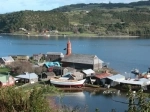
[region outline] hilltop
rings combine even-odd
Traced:
[[[61,7],[50,11],[22,11],[4,14],[0,14],[0,33],[24,33],[31,32],[36,35],[41,33],[46,32],[58,31],[56,35],[63,35],[61,34],[70,35],[79,35],[86,36],[88,35],[93,36],[91,35],[98,36],[118,36],[122,35],[127,36],[141,36],[150,35],[150,0],[149,1],[145,1],[133,2],[128,4],[120,3],[111,3],[105,4],[105,3],[75,4]],[[20,28],[25,30],[20,32]]]

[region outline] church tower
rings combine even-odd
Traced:
[[[72,52],[71,48],[71,44],[70,40],[68,40],[67,45],[67,50],[66,54],[67,56],[71,55],[71,50]]]

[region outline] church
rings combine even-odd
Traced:
[[[61,66],[65,67],[69,67],[68,66],[73,68],[81,70],[88,69],[98,70],[102,68],[103,61],[99,59],[96,55],[82,54],[73,54],[72,51],[70,39],[69,41],[68,39],[66,51],[66,55],[62,59],[61,61],[63,65]]]

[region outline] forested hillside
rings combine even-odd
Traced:
[[[56,30],[54,29],[62,30],[68,27],[69,22],[67,17],[62,13],[60,12],[44,11],[19,11],[21,12],[17,12],[6,14],[0,15],[0,32],[13,32],[19,30],[19,28],[24,28],[30,31],[30,30],[37,31],[41,31],[49,29],[50,30]]]
[[[133,36],[139,35],[137,36],[146,35],[150,35],[150,0],[148,1],[143,1],[135,2],[128,4],[118,3],[114,4],[112,3],[106,4],[100,3],[102,4],[91,3],[93,4],[79,4],[66,6],[55,9],[51,11],[23,11],[5,14],[0,15],[0,32],[2,33],[6,33],[19,31],[20,28],[25,28],[27,31],[40,32],[47,30],[49,31],[53,30],[57,30],[63,32],[72,32],[76,34],[82,33],[91,34],[95,34],[101,36],[110,35],[135,35]]]

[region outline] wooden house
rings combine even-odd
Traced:
[[[28,61],[30,57],[27,55],[11,55],[14,60],[24,61]]]
[[[72,67],[76,69],[90,69],[97,70],[102,68],[102,65],[103,61],[99,59],[96,55],[92,55],[80,54],[71,54],[66,56],[62,59],[61,63],[62,61],[63,65],[63,66],[67,67],[69,67],[67,66]]]
[[[43,56],[44,58],[44,54],[40,54],[42,53],[38,54],[33,54],[33,60],[38,61],[39,62],[42,58]]]
[[[59,75],[63,75],[69,72],[72,73],[76,72],[76,69],[69,67],[53,67],[53,70],[52,71],[58,76]]]
[[[13,61],[14,63],[14,59],[10,56],[6,56],[8,57],[1,57],[0,60],[0,64],[5,65],[10,65]]]
[[[80,70],[86,69],[90,69],[97,70],[102,68],[103,61],[99,59],[96,55],[80,54],[72,54],[72,51],[70,39],[69,41],[68,39],[66,51],[66,55],[64,57],[61,61],[64,67],[72,67],[76,69],[82,69]]]
[[[48,61],[56,61],[60,62],[63,57],[64,57],[63,53],[59,52],[47,52],[47,54],[45,56],[45,60]]]
[[[9,86],[11,86],[15,84],[15,82],[14,78],[10,75],[6,75],[0,74],[0,87]]]

